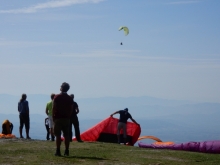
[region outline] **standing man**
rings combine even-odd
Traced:
[[[70,96],[73,100],[73,110],[70,120],[70,128],[69,133],[70,137],[70,141],[72,141],[72,134],[73,136],[72,129],[72,124],[74,125],[75,133],[76,138],[78,142],[83,142],[81,139],[80,134],[79,123],[77,113],[78,115],[79,111],[78,105],[74,100],[74,94],[71,94]]]
[[[127,135],[127,120],[130,118],[135,124],[139,125],[132,117],[128,111],[128,108],[123,109],[125,110],[121,110],[117,111],[110,115],[112,117],[114,116],[112,115],[119,114],[120,114],[119,120],[117,128],[117,132],[118,142],[120,145],[120,130],[123,129],[124,144],[126,145]]]
[[[54,124],[54,133],[56,137],[56,151],[55,156],[61,156],[60,150],[61,142],[61,132],[62,130],[65,140],[65,150],[64,154],[65,156],[69,156],[69,132],[70,118],[72,113],[73,107],[73,101],[72,99],[67,93],[70,87],[68,83],[64,82],[61,86],[60,89],[61,93],[54,96],[53,103],[52,113]]]
[[[20,101],[18,103],[18,110],[19,114],[20,124],[19,128],[20,138],[23,138],[22,131],[24,125],[25,125],[26,133],[26,139],[31,139],[29,135],[30,124],[29,109],[28,101],[26,100],[27,96],[26,94],[22,94]]]
[[[45,111],[48,117],[49,121],[49,126],[51,137],[51,141],[54,141],[54,137],[55,139],[54,134],[53,128],[54,130],[54,125],[52,115],[53,101],[55,95],[53,92],[51,95],[51,101],[48,102],[46,106],[46,111]]]

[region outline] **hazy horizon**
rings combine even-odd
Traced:
[[[97,114],[106,115],[105,111],[109,111],[109,114],[116,110],[123,109],[127,107],[131,113],[136,113],[136,111],[143,111],[146,109],[151,116],[155,113],[156,116],[158,113],[160,110],[162,115],[166,113],[175,112],[175,109],[183,109],[189,105],[191,110],[193,106],[199,105],[206,104],[206,106],[210,105],[211,106],[220,105],[220,103],[204,102],[197,102],[186,100],[177,100],[165,99],[153,97],[146,96],[136,97],[110,97],[88,98],[77,98],[77,95],[74,100],[78,103],[80,111],[83,115],[90,116],[85,112],[93,112],[93,113],[97,111]],[[46,103],[50,101],[50,95],[38,94],[27,94],[27,101],[29,102],[30,112],[36,114],[45,114],[45,109]],[[0,94],[0,113],[10,113],[17,114],[17,104],[20,99],[20,95]],[[190,112],[187,109],[182,111]],[[141,115],[140,113],[135,115]],[[104,113],[102,111],[105,109]]]

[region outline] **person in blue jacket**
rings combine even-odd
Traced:
[[[27,96],[26,94],[22,94],[20,101],[18,103],[18,110],[19,114],[20,124],[19,128],[20,138],[23,138],[22,131],[24,125],[25,125],[26,133],[26,139],[31,139],[29,135],[30,124],[29,111],[29,107],[27,99],[26,101]]]

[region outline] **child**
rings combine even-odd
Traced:
[[[46,139],[49,140],[50,140],[49,135],[50,135],[49,126],[49,118],[47,118],[49,117],[45,118],[45,125],[47,133]]]

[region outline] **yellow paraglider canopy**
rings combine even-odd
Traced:
[[[129,33],[129,29],[125,26],[121,26],[119,29],[119,31],[124,30],[124,33],[126,37]]]

